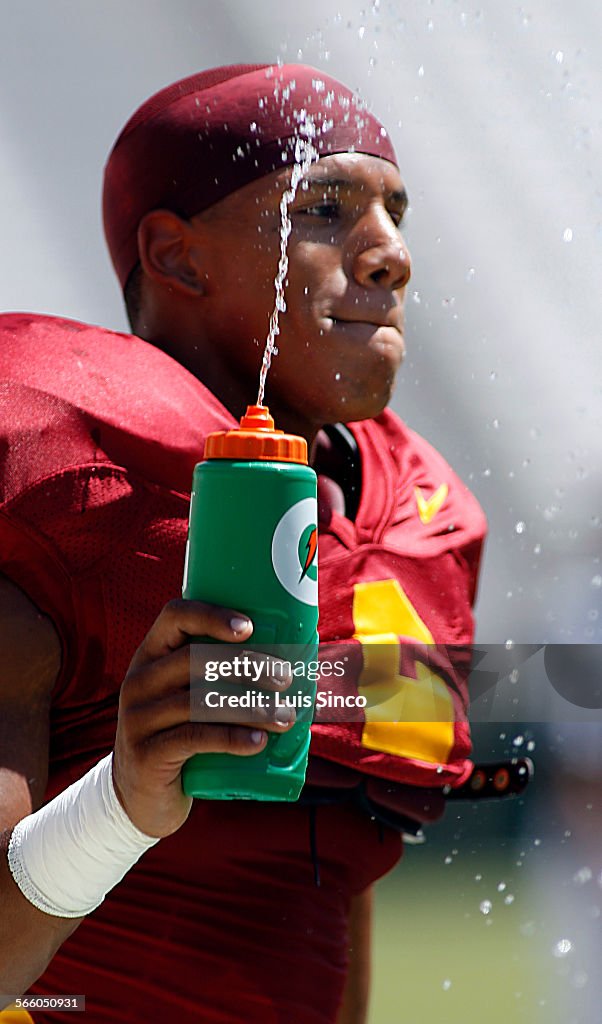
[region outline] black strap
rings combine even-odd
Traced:
[[[354,521],[359,507],[362,485],[362,472],[361,459],[357,443],[351,431],[343,424],[328,424],[323,428],[340,460],[341,469],[336,481],[341,487],[345,498],[346,518]]]

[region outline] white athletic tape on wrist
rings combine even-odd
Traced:
[[[8,863],[15,882],[29,901],[39,909],[50,915],[68,918],[82,917],[90,913],[100,905],[109,891],[119,882],[145,851],[160,841],[146,835],[135,826],[122,807],[115,791],[112,774],[112,753],[93,767],[87,774],[46,805],[17,823],[12,833],[8,849]]]

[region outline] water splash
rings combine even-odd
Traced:
[[[277,274],[274,281],[276,295],[274,308],[270,318],[269,327],[261,368],[259,386],[256,404],[263,405],[267,375],[271,365],[272,357],[277,354],[276,339],[280,332],[279,315],[287,309],[284,293],[285,284],[289,266],[287,246],[292,227],[289,209],[294,200],[301,180],[308,172],[313,162],[318,160],[319,154],[313,143],[316,135],[316,128],[311,115],[303,109],[296,114],[298,121],[298,135],[295,141],[295,162],[293,166],[289,188],[284,191],[280,203],[281,228],[280,233],[280,255]]]

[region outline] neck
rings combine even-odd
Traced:
[[[259,369],[254,378],[251,370],[245,366],[238,368],[222,358],[219,346],[210,343],[204,338],[189,339],[179,332],[140,330],[139,335],[152,344],[160,348],[188,370],[194,376],[203,383],[237,421],[245,413],[247,406],[255,402],[259,383]],[[322,424],[308,420],[274,394],[270,394],[270,379],[268,374],[266,394],[264,402],[269,408],[277,429],[303,437],[307,440],[309,452],[313,451],[315,439]]]

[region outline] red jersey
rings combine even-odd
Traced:
[[[235,420],[200,382],[163,352],[137,338],[51,317],[11,314],[0,317],[0,441],[3,452],[0,482],[0,566],[54,622],[63,646],[63,666],[52,697],[48,799],[79,777],[113,746],[120,686],[132,655],[165,602],[180,593],[192,472],[208,432],[235,426]],[[374,823],[345,808],[197,803],[183,830],[154,847],[60,949],[35,990],[42,992],[86,992],[97,1011],[89,1021],[146,1021],[152,999],[153,1016],[188,1021],[240,1021],[325,1022],[333,1019],[344,978],[346,910],[351,897],[388,869],[400,855],[399,837],[386,829],[381,843]],[[473,638],[471,609],[485,521],[476,502],[438,454],[387,410],[378,419],[350,425],[361,457],[363,490],[355,523],[333,512],[320,526],[320,640],[355,639],[364,652],[359,687],[369,686],[377,659],[396,657],[379,669],[394,675],[394,693],[405,687],[411,707],[396,720],[315,725],[312,750],[321,757],[384,778],[426,786],[461,781],[469,771],[465,680],[461,673],[431,673],[426,683],[409,643],[466,644]],[[441,722],[419,721],[423,693],[448,711]],[[308,837],[315,830],[324,883],[315,892]],[[298,1002],[307,990],[320,991],[320,1005],[311,1009]],[[409,665],[398,660],[405,649],[412,652]]]

